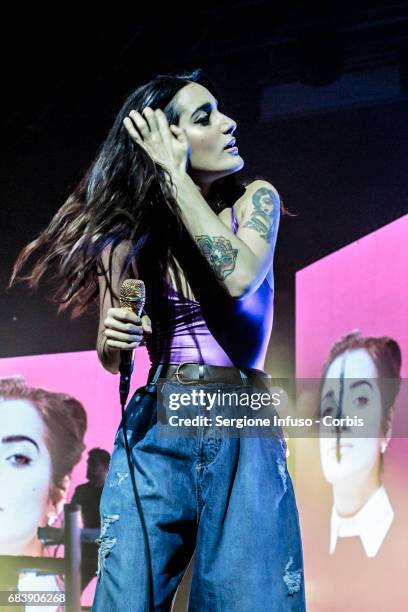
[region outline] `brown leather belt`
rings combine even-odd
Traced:
[[[265,371],[252,368],[242,368],[201,364],[194,362],[185,362],[178,364],[153,364],[149,372],[148,383],[156,383],[158,379],[173,379],[178,382],[184,384],[191,384],[205,382],[214,382],[240,384],[252,384],[257,381],[264,383],[271,378]]]

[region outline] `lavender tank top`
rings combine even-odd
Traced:
[[[187,299],[166,282],[168,287],[167,298],[172,301],[174,317],[164,325],[153,325],[153,333],[146,338],[146,344],[151,362],[156,363],[162,362],[176,364],[188,361],[223,366],[249,367],[263,369],[273,321],[273,303],[274,291],[266,278],[255,292],[243,300],[235,300],[228,296],[223,300],[206,309],[206,318],[199,302]],[[231,212],[232,230],[236,234],[238,226],[233,206]],[[163,341],[165,337],[169,340],[167,344]],[[164,346],[170,347],[165,351]]]

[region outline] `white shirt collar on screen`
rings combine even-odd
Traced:
[[[359,536],[367,556],[374,557],[377,553],[390,527],[394,517],[394,513],[387,494],[382,484],[371,496],[358,513],[351,517],[343,517],[339,516],[334,506],[332,507],[331,522],[330,555],[334,553],[338,537],[344,537]]]

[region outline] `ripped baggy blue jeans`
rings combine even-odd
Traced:
[[[125,450],[122,427],[117,432],[109,471],[101,499],[101,529],[97,586],[92,611],[97,612],[144,612],[146,600],[146,572],[150,574],[152,612],[170,611],[175,592],[195,550],[195,555],[188,612],[305,612],[305,603],[302,549],[298,514],[291,478],[287,470],[285,441],[280,426],[272,436],[250,437],[242,429],[238,435],[231,436],[227,428],[210,425],[197,425],[189,436],[159,436],[157,383],[138,388],[126,410],[128,437],[138,494],[140,498],[150,553],[150,567],[147,566],[142,525],[135,501]],[[167,392],[187,392],[198,386],[195,382],[187,385],[173,380],[165,380]],[[200,388],[206,388],[206,383],[200,383]],[[223,407],[213,406],[221,412]]]

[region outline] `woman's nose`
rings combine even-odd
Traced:
[[[228,117],[225,117],[224,120],[223,133],[227,133],[225,134],[231,133],[231,134],[235,131],[237,127],[237,123],[232,119]]]

